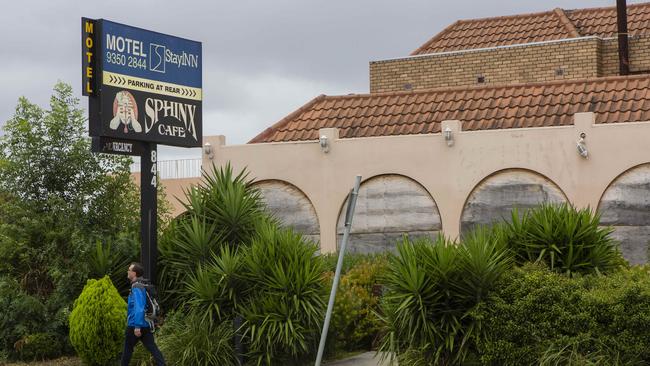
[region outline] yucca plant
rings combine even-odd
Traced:
[[[157,340],[160,347],[170,365],[180,365],[230,366],[238,365],[233,346],[234,329],[231,321],[211,324],[204,322],[198,314],[191,313],[184,314],[178,312],[171,315],[159,335]]]
[[[245,168],[237,175],[233,174],[233,170],[229,163],[222,167],[212,166],[211,172],[204,171],[201,184],[193,187],[186,191],[187,200],[186,209],[189,214],[199,217],[204,218],[209,225],[214,225],[216,231],[222,238],[223,242],[231,246],[236,246],[242,243],[248,243],[254,234],[259,223],[268,219],[260,192],[253,184],[253,180],[248,178],[248,173]]]
[[[481,335],[481,321],[470,316],[471,311],[488,293],[510,265],[510,257],[499,243],[491,239],[487,232],[482,229],[466,237],[464,245],[459,245],[440,235],[434,243],[427,239],[418,239],[412,242],[406,238],[397,246],[397,254],[390,258],[388,271],[384,281],[388,290],[382,305],[386,327],[384,338],[380,349],[396,356],[399,365],[418,364],[453,365],[462,363],[468,355],[470,340]]]
[[[213,166],[211,172],[204,171],[201,184],[192,187],[185,192],[186,196],[185,213],[171,222],[161,238],[159,245],[159,273],[158,282],[166,307],[179,307],[184,300],[185,284],[190,280],[188,276],[194,273],[198,267],[207,265],[215,256],[219,256],[225,247],[231,248],[233,256],[240,245],[249,246],[259,224],[273,221],[266,212],[259,192],[248,178],[246,170],[234,176],[232,167],[228,164],[224,167],[218,168]]]
[[[528,210],[520,216],[516,209],[512,212],[511,222],[505,224],[505,231],[501,233],[508,245],[515,254],[517,261],[521,264],[528,262],[543,262],[551,269],[572,276],[577,274],[598,273],[606,273],[618,269],[625,263],[618,247],[618,242],[611,237],[614,228],[600,226],[600,216],[588,208],[577,210],[571,205],[565,203],[560,205],[554,204],[543,204],[536,208]]]
[[[125,270],[130,263],[137,260],[139,246],[133,238],[126,235],[120,237],[112,240],[96,240],[94,247],[89,252],[88,259],[88,263],[90,271],[89,276],[96,279],[102,278],[103,276],[108,275],[120,294],[125,297],[131,287],[125,275]]]
[[[187,299],[186,303],[199,318],[211,326],[222,321],[233,318],[238,306],[248,291],[248,285],[241,276],[243,264],[241,255],[226,246],[219,255],[212,253],[212,260],[204,265],[199,265],[195,272],[189,275],[184,288],[183,297]]]
[[[283,364],[294,365],[300,364],[316,351],[326,305],[325,301],[326,293],[324,278],[325,268],[321,257],[317,255],[317,246],[307,241],[299,234],[289,229],[280,229],[270,223],[262,227],[250,247],[245,249],[243,274],[250,285],[250,296],[248,301],[239,308],[244,319],[243,334],[249,349],[248,355],[251,363],[259,365]]]
[[[219,253],[223,245],[221,238],[216,232],[214,225],[208,224],[205,219],[189,214],[172,221],[161,239],[159,246],[159,284],[163,300],[167,306],[177,307],[182,301],[182,295],[184,291],[184,285],[190,275],[200,266],[206,263]]]

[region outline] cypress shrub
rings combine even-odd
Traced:
[[[115,362],[122,349],[124,338],[124,330],[126,323],[126,303],[121,297],[108,276],[98,280],[89,279],[82,292],[75,302],[69,319],[70,335],[70,340],[80,358],[88,365],[107,365]]]

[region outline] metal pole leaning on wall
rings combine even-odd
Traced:
[[[358,193],[362,176],[356,175],[354,187],[349,195],[348,204],[346,211],[344,233],[342,243],[341,245],[331,292],[322,332],[315,366],[320,366],[322,360],[330,322],[342,268],[343,260],[348,241]]]

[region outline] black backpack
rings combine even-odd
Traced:
[[[144,288],[146,296],[145,319],[149,324],[152,332],[162,323],[162,310],[159,304],[158,298],[158,294],[155,286],[147,280],[142,280],[134,283],[132,287]]]

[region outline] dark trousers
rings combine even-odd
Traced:
[[[131,359],[134,348],[139,340],[142,342],[144,347],[151,353],[155,361],[157,366],[165,366],[165,361],[162,354],[155,343],[153,333],[147,328],[141,328],[141,337],[137,337],[135,336],[133,327],[127,327],[125,337],[124,347],[122,355],[122,359],[121,366],[128,366]]]

